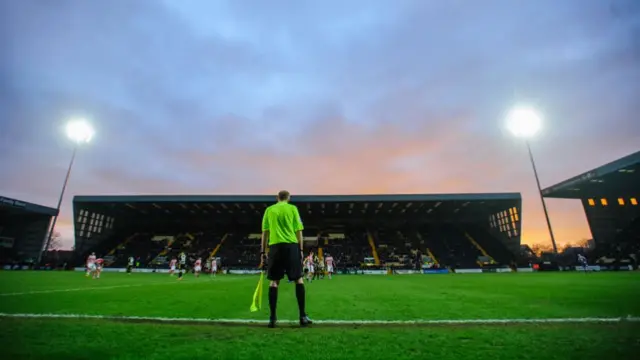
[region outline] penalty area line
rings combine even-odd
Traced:
[[[506,325],[529,324],[560,324],[583,323],[607,323],[640,322],[640,317],[630,316],[623,317],[593,317],[571,318],[538,318],[526,319],[522,318],[504,319],[450,319],[446,320],[428,319],[400,320],[314,320],[314,324],[323,325],[346,325],[350,326],[383,325],[497,325],[502,324]],[[50,314],[20,313],[0,313],[0,318],[45,319],[81,319],[108,320],[130,322],[139,322],[187,324],[219,324],[254,325],[267,324],[267,320],[243,319],[183,318],[137,316],[124,316],[77,314]],[[278,320],[279,324],[298,324],[296,320]]]

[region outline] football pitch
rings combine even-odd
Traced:
[[[130,275],[105,272],[100,280],[92,280],[77,272],[20,272],[2,271],[0,275],[0,346],[4,359],[194,359],[198,358],[219,359],[457,359],[633,359],[640,349],[640,272],[604,273],[531,273],[368,276],[364,275],[344,275],[307,284],[307,311],[316,324],[303,330],[296,326],[297,310],[293,284],[281,284],[278,312],[280,323],[278,329],[266,329],[268,307],[265,288],[262,311],[251,313],[249,308],[258,277],[249,275],[193,278],[189,273],[181,283],[165,274],[136,273]]]

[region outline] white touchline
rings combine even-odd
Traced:
[[[466,325],[475,324],[479,325],[502,324],[523,324],[532,323],[536,324],[553,323],[608,323],[631,322],[640,322],[640,317],[629,316],[625,317],[598,317],[564,318],[500,319],[462,319],[440,320],[423,319],[407,320],[314,320],[314,324],[339,325],[458,325]],[[34,318],[57,319],[93,319],[127,321],[140,321],[172,323],[196,323],[219,324],[266,324],[267,320],[243,319],[220,319],[198,318],[172,318],[162,317],[128,316],[95,315],[85,314],[54,314],[0,313],[0,318]],[[278,322],[284,324],[294,324],[298,321],[292,320],[279,320]]]

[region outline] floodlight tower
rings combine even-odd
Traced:
[[[538,112],[531,108],[525,107],[515,107],[507,114],[507,127],[514,136],[524,139],[527,147],[529,156],[532,166],[539,194],[542,204],[554,252],[557,254],[557,247],[545,200],[542,191],[535,162],[532,153],[529,141],[529,139],[537,134],[542,125],[542,120]]]
[[[67,137],[74,142],[74,146],[71,159],[67,171],[66,175],[57,205],[57,212],[53,219],[52,223],[47,236],[45,245],[40,254],[39,263],[44,252],[48,251],[54,232],[61,206],[66,189],[74,162],[78,148],[81,144],[89,143],[92,139],[95,133],[94,129],[85,120],[74,120],[67,123],[66,132]]]

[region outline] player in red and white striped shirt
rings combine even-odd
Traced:
[[[329,254],[327,254],[326,258],[325,256],[326,270],[329,279],[332,279],[332,275],[334,271],[334,261],[333,257]]]
[[[99,258],[95,260],[96,265],[96,269],[95,274],[93,278],[96,279],[96,278],[99,279],[101,274],[104,262],[105,261],[101,258]]]
[[[200,258],[198,258],[195,263],[194,269],[195,277],[199,277],[199,275],[202,269],[202,259]]]
[[[217,262],[216,258],[212,258],[211,261],[211,274],[214,278],[215,277],[218,270]]]
[[[92,252],[88,257],[86,261],[86,266],[87,270],[86,275],[88,277],[94,273],[95,271],[95,266],[96,256],[94,252]]]
[[[178,259],[174,258],[170,261],[169,268],[169,272],[170,276],[173,276],[175,272],[177,261],[177,260]]]
[[[315,271],[314,264],[314,255],[313,251],[310,251],[309,255],[304,259],[303,264],[306,270],[307,274],[307,280],[308,282],[312,282]]]

